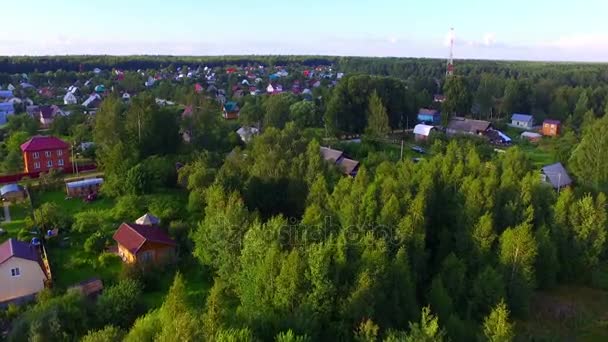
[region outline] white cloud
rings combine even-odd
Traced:
[[[485,33],[483,37],[483,45],[487,46],[491,46],[495,44],[496,42],[496,34],[492,32],[487,32],[489,33]]]
[[[608,51],[608,34],[577,34],[575,35],[571,35],[563,36],[554,41],[550,42],[546,45],[553,47],[564,49],[578,49],[583,48],[587,49]]]

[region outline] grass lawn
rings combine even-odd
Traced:
[[[564,286],[551,291],[535,293],[530,309],[530,316],[528,320],[516,322],[518,334],[522,340],[538,340],[547,341],[551,340],[584,341],[608,341],[608,292],[584,287]]]
[[[48,191],[44,192],[36,191],[32,191],[32,197],[34,205],[36,208],[43,204],[48,202],[57,204],[68,215],[72,216],[77,213],[85,210],[96,209],[112,209],[114,202],[111,198],[105,197],[101,197],[95,201],[88,203],[85,202],[81,199],[76,198],[66,199],[66,193],[62,191]]]
[[[91,235],[86,233],[82,234],[71,232],[67,233],[60,230],[59,237],[47,243],[47,250],[53,276],[54,285],[61,290],[76,283],[95,277],[99,277],[106,283],[113,283],[119,274],[121,267],[121,263],[112,263],[102,266],[98,261],[99,255],[88,254],[84,249],[84,242]],[[104,197],[90,203],[86,203],[78,198],[68,199],[63,191],[32,191],[33,202],[35,207],[39,207],[44,203],[53,203],[58,205],[62,211],[71,217],[78,212],[95,209],[102,210],[112,208],[114,203],[112,199]],[[68,236],[67,242],[62,240]]]
[[[535,145],[527,143],[520,143],[518,145],[521,150],[528,155],[534,166],[540,169],[542,167],[556,162],[553,155],[544,147],[539,145]]]
[[[13,204],[10,206],[11,222],[4,222],[0,223],[0,228],[4,229],[8,233],[0,236],[0,243],[10,238],[17,238],[18,232],[24,227],[24,223],[25,219],[30,213],[29,202],[25,202],[23,203]],[[0,208],[1,209],[3,214],[3,208]]]
[[[82,281],[95,277],[100,277],[106,286],[112,285],[118,281],[123,266],[121,261],[105,264],[99,263],[99,254],[87,253],[84,249],[84,243],[91,233],[83,233],[69,232],[64,234],[60,232],[60,236],[46,245],[51,267],[55,289],[61,290]],[[49,202],[57,204],[67,214],[71,216],[82,211],[91,210],[108,210],[114,207],[114,199],[102,197],[91,203],[86,203],[79,199],[66,199],[65,193],[61,191],[52,191],[42,192],[38,191],[32,195],[36,207]],[[189,260],[183,260],[178,267],[185,281],[189,296],[192,303],[198,305],[202,304],[211,284],[211,279],[204,267],[194,260],[187,258]],[[168,290],[172,284],[176,268],[172,267],[154,276],[153,284],[143,292],[142,298],[145,307],[149,310],[160,307]],[[185,192],[177,190],[167,190],[161,195],[171,195],[177,200],[184,200]],[[105,232],[111,235],[120,222],[116,222],[116,227],[110,226],[111,231]],[[67,236],[69,241],[61,241]],[[156,195],[148,195],[145,197],[152,197]]]

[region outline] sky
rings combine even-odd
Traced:
[[[608,62],[608,0],[319,0],[282,1],[236,0],[225,1],[193,0],[107,0],[93,1],[71,0],[3,0],[2,32],[0,36],[0,55],[52,55],[87,54],[130,55],[134,54],[165,55],[227,55],[273,54],[374,56],[446,58],[449,54],[449,31],[453,26],[455,34],[454,59],[488,59]]]

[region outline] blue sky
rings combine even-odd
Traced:
[[[110,0],[92,1],[70,0],[20,0],[3,3],[3,32],[0,36],[0,55],[109,54],[163,54],[186,55],[251,54],[315,54],[381,56],[447,57],[446,37],[451,26],[456,33],[455,58],[608,61],[608,0],[510,0],[506,1],[484,0],[325,0],[283,1],[233,0],[229,1],[187,0]]]

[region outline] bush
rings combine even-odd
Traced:
[[[593,270],[591,283],[593,287],[604,290],[608,290],[608,263],[604,263],[604,264],[599,265]]]
[[[113,265],[120,265],[122,261],[118,255],[110,253],[102,253],[98,258],[98,266],[102,268],[105,268],[109,267]]]
[[[145,205],[139,196],[127,195],[121,197],[117,200],[116,204],[113,209],[111,214],[114,220],[124,222],[132,222],[144,213],[145,209]]]
[[[106,236],[101,232],[95,232],[85,240],[84,246],[84,250],[88,253],[96,254],[102,252],[106,246],[107,240]]]
[[[74,222],[72,226],[72,230],[81,233],[97,231],[103,226],[107,224],[110,219],[110,212],[107,210],[88,210],[86,211],[80,212],[74,215]]]
[[[140,312],[141,307],[140,298],[142,291],[142,286],[138,281],[130,279],[126,279],[113,286],[106,288],[103,293],[98,299],[96,307],[99,323],[104,325],[109,324],[125,328],[130,327],[137,317]]]

